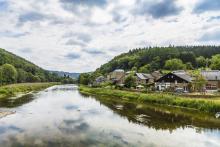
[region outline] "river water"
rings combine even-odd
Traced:
[[[85,147],[89,146],[93,147],[100,146],[110,146],[159,147],[220,147],[220,120],[216,119],[212,116],[195,111],[191,111],[178,108],[173,108],[157,106],[149,104],[138,104],[124,100],[119,100],[116,98],[96,97],[88,96],[80,94],[75,85],[60,85],[52,87],[40,92],[23,96],[19,99],[13,98],[0,101],[0,111],[5,111],[16,112],[0,119],[0,147],[17,146],[49,146],[53,147],[60,146],[64,147],[73,146]]]

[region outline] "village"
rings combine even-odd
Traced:
[[[115,87],[131,89],[139,91],[149,90],[152,91],[159,91],[181,93],[196,93],[204,94],[206,93],[213,94],[218,92],[220,88],[220,71],[218,70],[201,70],[195,74],[192,74],[192,72],[183,70],[171,71],[165,74],[163,74],[159,71],[155,71],[150,73],[140,73],[133,71],[129,71],[125,72],[125,70],[121,69],[116,69],[110,73],[106,76],[100,76],[96,78],[94,82],[89,85],[95,87],[100,87],[104,85],[114,85]]]

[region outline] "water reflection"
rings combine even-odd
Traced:
[[[32,94],[28,94],[18,97],[11,98],[5,99],[0,99],[0,107],[4,107],[9,108],[17,107],[30,102],[33,100],[34,100],[34,95]]]
[[[55,86],[39,93],[33,95],[33,99],[24,105],[20,104],[13,108],[16,112],[16,113],[0,119],[0,146],[50,146],[54,147],[59,146],[117,146],[136,146],[140,147],[145,146],[198,146],[202,147],[207,146],[219,146],[220,142],[219,121],[211,117],[197,113],[193,115],[194,112],[184,112],[180,109],[175,110],[164,107],[156,107],[152,105],[142,105],[110,98],[84,96],[79,93],[76,86],[71,85],[61,86]],[[201,118],[206,118],[206,120],[202,122]]]

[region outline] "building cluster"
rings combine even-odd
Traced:
[[[196,78],[194,77],[186,71],[182,70],[177,71],[173,71],[169,73],[164,75],[159,72],[160,71],[155,71],[151,73],[140,73],[134,72],[132,71],[126,72],[122,69],[117,69],[107,75],[107,77],[101,76],[97,78],[94,82],[96,85],[101,83],[103,82],[110,81],[115,84],[119,86],[124,86],[126,77],[130,75],[131,73],[132,72],[135,78],[135,81],[136,89],[141,89],[148,86],[149,87],[153,87],[154,90],[161,91],[165,91],[167,90],[172,91],[176,91],[189,92],[192,88],[193,83],[195,83]],[[205,82],[203,86],[202,85],[202,90],[206,92],[216,92],[220,90],[220,71],[218,70],[207,70],[209,71],[203,70],[205,71],[201,71],[201,76],[204,78]]]

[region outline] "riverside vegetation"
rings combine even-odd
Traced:
[[[215,113],[219,111],[220,109],[220,98],[205,99],[203,98],[194,98],[184,97],[176,95],[167,94],[163,93],[143,93],[126,91],[113,89],[101,88],[92,88],[85,86],[81,85],[79,89],[81,93],[86,94],[92,95],[107,96],[114,98],[121,99],[134,100],[139,102],[150,103],[165,105],[181,107],[193,109],[209,113]]]
[[[10,96],[15,96],[20,93],[27,93],[33,91],[38,91],[49,87],[55,85],[60,84],[55,82],[51,82],[49,83],[26,83],[14,84],[2,86],[0,88],[0,99],[5,98],[12,97]]]

